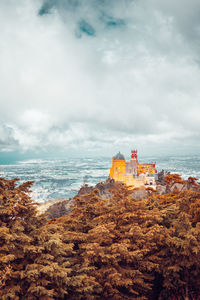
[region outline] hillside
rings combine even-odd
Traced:
[[[43,215],[38,215],[37,204],[29,197],[29,193],[32,181],[19,185],[17,179],[11,180],[0,178],[0,299],[7,299],[101,299],[139,299],[154,300],[177,299],[199,299],[200,291],[199,285],[200,273],[200,187],[193,178],[183,181],[179,175],[169,175],[164,178],[163,184],[167,186],[165,195],[151,189],[143,190],[146,194],[144,198],[140,195],[140,190],[129,190],[125,185],[108,181],[92,188],[86,186],[79,191],[66,215],[49,220]],[[175,183],[179,185],[167,194],[168,188],[173,187]]]

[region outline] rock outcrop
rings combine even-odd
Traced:
[[[165,194],[177,191],[181,191],[180,192],[188,190],[196,190],[199,188],[199,184],[197,182],[196,184],[197,178],[191,177],[190,176],[187,180],[183,180],[179,174],[171,174],[168,172],[164,172],[162,169],[162,171],[158,173],[158,178],[156,182],[156,189],[158,194]]]

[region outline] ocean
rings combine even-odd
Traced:
[[[43,202],[60,198],[70,198],[76,195],[83,183],[87,183],[89,185],[94,185],[101,181],[105,181],[107,179],[112,162],[112,158],[99,157],[101,158],[82,158],[60,159],[43,159],[21,160],[11,164],[0,164],[0,175],[8,179],[17,178],[22,182],[30,180],[35,182],[33,183],[31,197],[39,202]],[[156,166],[158,171],[164,170],[181,174],[185,178],[191,176],[200,179],[200,158],[197,156],[180,157],[172,156],[170,157],[160,157],[156,158]],[[149,157],[143,157],[138,161],[143,162],[151,162],[155,161],[155,158]]]

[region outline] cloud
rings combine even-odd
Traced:
[[[64,151],[72,152],[77,149],[93,153],[98,150],[105,154],[121,149],[128,150],[135,145],[142,148],[146,151],[172,148],[177,152],[180,148],[192,152],[200,146],[199,141],[200,123],[199,119],[200,107],[199,97],[200,93],[199,45],[197,41],[200,33],[200,23],[198,16],[200,5],[197,1],[147,1],[116,0],[106,1],[78,1],[34,0],[4,1],[0,3],[1,44],[0,51],[0,101],[1,105],[0,118],[0,136],[1,151],[51,151],[55,152]]]

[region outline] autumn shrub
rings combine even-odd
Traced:
[[[18,186],[18,180],[7,180],[0,177],[0,299],[87,299],[160,299],[199,299],[200,291],[199,285],[200,271],[200,190],[193,179],[197,190],[178,191],[161,196],[152,190],[148,191],[149,197],[145,199],[134,199],[130,190],[122,184],[116,184],[110,192],[111,197],[105,199],[100,196],[99,190],[94,189],[87,194],[82,194],[74,198],[74,203],[69,214],[60,218],[49,220],[37,214],[37,205],[29,196],[31,181]]]
[[[167,234],[163,243],[162,248],[159,254],[161,261],[159,267],[159,272],[163,279],[162,286],[162,291],[159,299],[173,299],[173,297],[183,299],[198,299],[200,295],[200,288],[198,283],[200,278],[200,199],[200,192],[188,190],[184,192],[176,192],[165,195],[155,195],[149,198],[149,208],[152,209],[156,206],[162,214],[163,218],[161,223],[167,230]]]
[[[76,293],[76,299],[81,298],[82,294],[86,299],[89,295],[90,290],[96,299],[148,299],[152,292],[152,286],[154,279],[154,271],[158,269],[160,258],[154,254],[161,248],[165,233],[165,227],[157,224],[163,219],[157,207],[149,211],[146,206],[146,201],[136,200],[132,200],[131,193],[125,186],[121,185],[120,190],[116,191],[111,199],[107,200],[102,200],[98,195],[98,191],[94,191],[83,198],[77,197],[74,208],[71,214],[51,222],[62,225],[63,237],[66,243],[73,242],[75,254],[74,259],[76,266],[78,266],[76,276],[80,272],[80,277],[78,285],[73,287],[72,293]]]
[[[71,250],[71,246],[63,244],[60,238],[58,229],[54,226],[47,225],[47,220],[42,216],[37,216],[37,204],[28,196],[32,182],[27,182],[17,186],[18,179],[8,180],[0,177],[0,299],[62,299],[67,294],[68,270],[65,265],[67,255]]]

